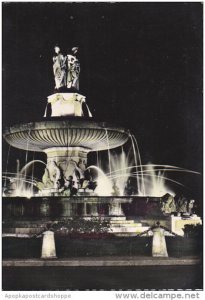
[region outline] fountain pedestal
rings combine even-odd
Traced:
[[[54,232],[48,230],[43,233],[42,251],[41,256],[42,259],[52,259],[57,258],[56,256],[56,252],[54,236]]]
[[[85,103],[85,96],[82,95],[78,93],[56,93],[49,96],[48,97],[48,101],[51,105],[51,116],[54,117],[70,116],[81,117],[84,115],[82,107],[83,103]],[[87,105],[86,104],[89,117],[93,117],[92,116],[89,109]],[[48,116],[47,115],[47,111],[46,109],[44,117]]]
[[[87,155],[89,151],[90,150],[82,147],[52,147],[54,148],[49,148],[44,150],[44,151],[47,155],[47,165],[48,165],[53,162],[56,162],[57,166],[60,167],[66,177],[66,178],[71,175],[72,175],[75,169],[77,164],[82,161],[85,166],[87,163]]]
[[[44,175],[42,180],[45,188],[43,189],[42,193],[48,192],[53,195],[58,195],[59,190],[58,180],[63,180],[67,179],[71,176],[75,175],[75,171],[78,171],[79,178],[84,178],[84,173],[86,169],[87,161],[87,154],[89,151],[88,149],[81,147],[54,147],[43,150],[47,155],[47,164]],[[75,188],[78,188],[77,183],[76,184]]]
[[[202,219],[198,216],[197,215],[193,215],[186,219],[181,217],[182,216],[177,216],[171,215],[171,231],[179,235],[184,236],[184,230],[183,230],[185,225],[192,225],[196,226],[197,225],[201,225],[202,223]]]

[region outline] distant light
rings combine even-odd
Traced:
[[[70,16],[70,19],[73,20],[75,18],[72,16]]]

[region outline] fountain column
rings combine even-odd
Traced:
[[[46,149],[44,151],[47,155],[47,164],[48,168],[50,163],[51,164],[51,166],[54,161],[58,167],[62,170],[64,176],[67,178],[72,175],[75,170],[78,163],[82,161],[85,166],[87,165],[87,155],[89,151],[90,150],[82,147],[54,147]]]
[[[54,195],[59,192],[58,181],[68,179],[70,175],[75,177],[75,171],[78,171],[79,179],[84,178],[84,173],[86,169],[87,161],[87,155],[90,150],[82,147],[51,147],[53,148],[48,148],[43,151],[47,154],[47,163],[45,171],[42,180],[44,186],[43,193],[49,193]],[[78,188],[77,181],[73,178],[75,185],[73,187]]]

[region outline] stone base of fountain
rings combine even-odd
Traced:
[[[190,216],[186,218],[169,215],[163,215],[158,208],[160,198],[138,197],[111,197],[89,196],[77,196],[73,197],[34,197],[30,199],[22,197],[3,197],[3,234],[11,234],[15,235],[22,234],[38,234],[47,223],[57,221],[79,217],[86,219],[96,218],[100,220],[104,219],[109,221],[112,234],[119,236],[135,236],[145,231],[159,221],[161,225],[166,227],[173,232],[180,235],[184,235],[183,227],[187,224],[195,225],[202,223],[201,218],[195,215]]]
[[[79,197],[86,196],[84,197],[88,196],[92,196],[97,197],[97,193],[96,195],[95,191],[92,190],[87,188],[86,189],[82,188],[79,188],[78,191],[78,196],[81,196]]]
[[[190,218],[185,218],[180,216],[176,216],[172,215],[171,218],[171,225],[172,231],[179,235],[183,236],[184,235],[184,231],[183,230],[186,224],[187,225],[193,225],[195,226],[199,224],[202,224],[202,220],[199,216],[195,215],[192,215],[188,217]]]

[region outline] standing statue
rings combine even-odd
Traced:
[[[59,89],[62,87],[66,87],[66,56],[63,56],[61,53],[60,47],[56,45],[54,48],[56,54],[53,58],[53,68],[55,83],[55,89]]]
[[[59,90],[61,88],[65,88],[67,87],[69,89],[73,88],[77,90],[79,90],[79,82],[80,68],[80,64],[79,60],[76,56],[76,55],[78,51],[78,47],[73,47],[70,53],[65,56],[61,53],[61,49],[57,44],[54,48],[56,54],[53,58],[53,68],[55,83],[55,89]]]
[[[68,54],[67,57],[67,88],[74,88],[78,90],[79,90],[79,83],[80,67],[80,63],[76,56],[76,55],[78,51],[78,47],[74,47],[73,49],[72,47],[72,54]]]

